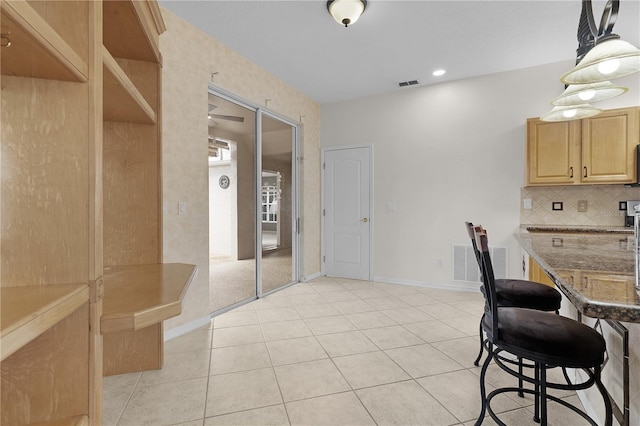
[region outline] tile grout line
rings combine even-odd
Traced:
[[[140,373],[133,387],[131,392],[124,405],[115,423],[117,425],[119,424],[125,411],[129,404],[135,392],[138,388],[139,383],[141,379],[143,372],[140,372]]]
[[[211,367],[213,356],[213,342],[215,330],[214,321],[212,318],[211,323],[211,339],[209,347],[209,360],[207,368],[207,381],[204,398],[203,421],[203,426],[206,420],[208,398],[209,392],[209,388],[211,380]]]
[[[273,361],[266,337],[263,329],[262,324],[259,320],[260,329],[262,336],[268,354],[272,372],[276,382],[284,410],[287,417],[288,424],[291,425],[291,421],[287,407],[285,403],[284,397],[273,363]],[[289,302],[288,296],[285,296]]]

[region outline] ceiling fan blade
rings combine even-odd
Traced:
[[[235,116],[219,114],[208,114],[213,118],[215,118],[225,120],[233,121],[243,123],[244,121],[244,117],[239,116]]]

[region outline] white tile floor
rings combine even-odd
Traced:
[[[478,350],[477,326],[484,306],[480,293],[448,291],[323,277],[308,283],[301,283],[215,318],[211,327],[197,330],[168,342],[165,347],[165,364],[161,370],[107,377],[104,382],[104,424],[109,425],[158,425],[162,424],[201,425],[472,425],[480,412],[479,368],[472,365]],[[532,425],[532,398],[502,395],[494,399],[493,406],[508,425]],[[550,404],[550,425],[582,425],[586,422],[557,404]],[[492,366],[487,374],[488,388],[516,383],[512,377]],[[577,403],[576,393],[564,392],[561,396]],[[489,417],[483,424],[494,425]]]

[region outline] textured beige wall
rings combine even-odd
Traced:
[[[165,331],[199,320],[208,314],[209,224],[207,141],[207,89],[212,73],[217,73],[213,84],[257,105],[264,105],[267,98],[269,109],[293,120],[302,122],[302,148],[304,159],[301,170],[303,233],[301,253],[302,259],[302,275],[306,276],[320,272],[320,106],[290,86],[189,24],[166,9],[161,9],[168,30],[161,37],[160,46],[163,57],[162,107],[163,133],[162,146],[163,200],[164,204],[163,227],[163,250],[164,262],[183,262],[197,264],[199,272],[186,297],[181,316],[166,322]],[[178,215],[178,201],[186,201],[186,214]]]

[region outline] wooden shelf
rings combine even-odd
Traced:
[[[103,43],[115,57],[161,63],[158,34],[164,32],[165,28],[157,3],[137,0],[108,0],[103,2],[103,19],[104,23],[103,34]]]
[[[89,300],[89,286],[85,284],[56,284],[19,287],[5,287],[0,290],[1,305],[0,330],[0,337],[1,359],[4,360],[9,356],[79,308]]]
[[[11,41],[11,47],[2,47],[1,74],[8,75],[80,82],[88,82],[88,65],[42,17],[24,0],[3,0],[2,5],[2,32],[9,32],[8,36]]]
[[[105,121],[130,122],[148,124],[154,124],[158,121],[156,114],[148,103],[116,61],[107,49],[103,46],[102,50],[104,75],[103,76],[103,104],[104,108],[103,115]]]
[[[101,320],[101,330],[102,334],[139,330],[180,314],[182,307],[182,300],[197,270],[195,265],[174,263],[170,264],[157,264],[105,267],[104,280],[104,297],[103,314]]]

